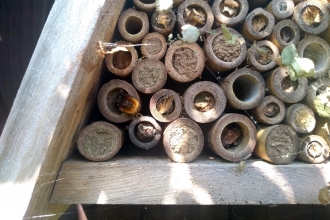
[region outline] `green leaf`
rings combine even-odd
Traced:
[[[313,77],[315,73],[315,67],[313,61],[307,58],[294,57],[293,62],[292,60],[291,66],[293,69],[295,73],[294,76],[292,76],[290,75],[291,80],[296,80],[297,78],[308,77]]]
[[[233,43],[234,45],[237,39],[238,39],[238,35],[232,34],[227,28],[225,24],[221,24],[221,26],[222,32],[225,38],[226,42],[233,45]]]
[[[285,65],[290,65],[293,61],[295,57],[298,57],[298,54],[296,48],[294,44],[291,44],[289,45],[283,49],[281,54],[282,60],[282,64]]]

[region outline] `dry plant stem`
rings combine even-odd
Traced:
[[[154,118],[147,116],[142,116],[134,119],[130,124],[128,128],[128,131],[129,137],[133,144],[140,148],[145,149],[149,149],[155,146],[159,141],[161,137],[162,131],[161,127],[159,125],[155,120]]]
[[[197,29],[199,29],[201,35],[205,35],[212,27],[214,22],[214,16],[211,8],[208,3],[202,0],[185,0],[178,8],[177,18],[178,26],[178,31],[181,32],[181,27],[187,24],[185,16],[185,10],[186,10],[191,7],[203,13],[201,20],[203,20],[204,25],[200,24],[201,27]],[[198,19],[199,15],[196,15],[195,18]],[[192,23],[193,26],[193,22],[189,22]]]
[[[232,114],[225,114],[219,119],[216,122],[212,127],[209,133],[208,140],[209,138],[210,147],[212,151],[226,160],[233,161],[239,161],[244,160],[250,157],[256,143],[256,129],[252,121],[247,117],[243,115],[231,113]],[[241,131],[235,136],[235,130],[237,131],[238,128]],[[229,130],[233,124],[237,128]],[[225,145],[228,144],[235,145],[229,147]]]
[[[208,35],[204,43],[203,49],[206,56],[207,57],[206,64],[210,70],[214,73],[222,73],[228,71],[237,67],[245,60],[247,55],[246,44],[244,38],[235,30],[231,28],[227,28],[229,32],[238,36],[238,38],[233,46],[227,42],[221,43],[215,43],[219,37],[223,37],[222,28],[217,28],[219,29],[214,30],[214,34]],[[223,58],[231,60],[227,61],[219,58],[219,53],[221,53]]]
[[[276,66],[275,58],[279,56],[279,51],[277,47],[270,41],[266,40],[261,40],[263,41],[259,41],[251,47],[248,51],[248,63],[256,69],[257,71],[262,72],[268,71]]]
[[[271,40],[275,46],[281,51],[287,46],[291,44],[297,45],[300,39],[300,30],[296,23],[289,19],[285,19],[280,21],[275,25],[273,30],[269,38],[270,42]]]
[[[161,122],[170,122],[176,120],[180,115],[182,108],[182,106],[180,98],[178,94],[172,90],[166,89],[162,89],[157,92],[151,97],[149,106],[152,116],[157,120]]]
[[[308,133],[312,131],[315,127],[316,122],[315,118],[314,113],[309,107],[303,104],[297,103],[290,106],[286,109],[286,113],[284,123],[292,127],[296,132],[301,133]]]
[[[311,108],[314,112],[317,112],[316,107],[315,109],[314,101],[317,95],[323,91],[324,89],[329,88],[330,90],[330,79],[319,79],[309,85],[307,93],[303,100],[305,104]]]
[[[296,157],[299,152],[299,140],[297,135],[295,131],[290,127],[286,125],[278,124],[280,125],[275,125],[267,127],[262,127],[262,129],[258,130],[257,135],[257,143],[254,152],[255,155],[262,159],[275,164],[288,164],[292,162]]]
[[[255,120],[262,123],[267,124],[277,124],[281,122],[284,118],[286,112],[284,103],[281,100],[274,96],[268,95],[270,96],[265,96],[262,102],[255,108],[250,110],[250,112]]]
[[[151,18],[151,26],[152,30],[161,34],[166,37],[173,32],[177,19],[175,12],[172,9],[166,12],[162,12],[154,11]],[[161,15],[167,17],[164,19],[169,20],[170,20],[169,25],[168,23],[166,27],[164,27],[164,24],[161,24],[157,21]]]
[[[311,0],[309,1],[303,1],[301,2],[295,7],[292,20],[298,25],[301,30],[307,33],[316,35],[322,33],[329,25],[329,12],[328,10],[320,1],[316,0]]]
[[[163,144],[166,152],[172,161],[177,162],[190,162],[196,159],[202,151],[204,143],[204,138],[203,133],[198,124],[190,119],[184,118],[180,118],[170,123],[165,130],[163,136]]]
[[[99,109],[102,115],[108,120],[112,122],[119,123],[126,122],[130,120],[131,120],[134,115],[135,114],[128,114],[123,112],[119,110],[117,105],[118,97],[121,93],[123,91],[127,92],[127,94],[131,96],[140,103],[141,107],[141,103],[140,98],[136,90],[132,85],[127,82],[122,80],[114,79],[103,85],[100,90],[98,94],[97,101]]]
[[[309,163],[320,163],[326,160],[329,156],[329,146],[323,137],[315,135],[309,135],[301,139],[300,146],[300,151],[297,157],[299,159]]]
[[[132,82],[136,89],[141,92],[146,94],[150,94],[154,93],[159,90],[165,85],[167,78],[167,72],[164,65],[161,61],[154,59],[144,59],[137,63],[137,64],[132,73]]]
[[[105,56],[105,63],[109,71],[117,76],[122,77],[129,77],[138,60],[138,56],[137,52],[132,44],[128,42],[122,41],[116,43],[119,47],[122,46],[124,47],[124,45],[129,47],[125,47],[127,51],[122,50],[111,53],[107,53]]]
[[[198,44],[194,43],[185,43],[179,40],[178,40],[169,47],[166,54],[165,59],[165,66],[168,73],[170,77],[179,82],[189,82],[195,79],[201,75],[205,65],[205,56],[203,51]]]
[[[133,3],[136,8],[140,11],[146,12],[147,14],[151,14],[156,8],[155,0],[150,0],[146,1],[142,0],[133,0]]]
[[[314,78],[318,78],[322,77],[326,74],[327,74],[330,68],[330,47],[328,43],[324,40],[322,38],[315,36],[311,35],[306,37],[298,43],[297,50],[299,57],[309,58],[310,59],[314,62],[315,68],[315,73]]]
[[[293,1],[291,0],[273,0],[266,6],[265,10],[269,12],[274,15],[276,21],[277,21],[288,18],[289,17],[293,14],[294,8],[295,6]]]
[[[261,8],[256,8],[248,14],[245,20],[240,32],[246,39],[251,40],[259,40],[266,37],[266,36],[270,35],[273,30],[275,24],[275,20],[274,16],[270,13]]]
[[[220,4],[225,1],[223,0],[215,0],[212,6],[212,9],[214,16],[215,19],[214,24],[215,27],[220,27],[222,23],[223,24],[226,24],[227,27],[234,27],[238,25],[243,22],[248,12],[249,8],[249,4],[247,0],[237,0],[238,4],[239,2],[238,14],[233,17],[228,17],[222,13],[220,9]]]
[[[305,96],[307,92],[308,87],[308,83],[306,78],[300,78],[295,81],[291,81],[288,73],[286,69],[282,67],[279,67],[273,71],[271,75],[267,76],[266,80],[267,90],[268,88],[268,93],[275,96],[281,100],[286,103],[295,103],[301,101]]]
[[[166,40],[164,36],[156,32],[154,32],[146,35],[142,41],[141,52],[143,56],[150,59],[154,59],[161,60],[165,56],[167,49],[167,44]]]
[[[105,122],[96,122],[92,124],[85,127],[79,134],[77,141],[77,146],[81,154],[88,159],[94,161],[103,161],[107,160],[116,155],[122,146],[124,142],[124,134],[123,130],[109,123]]]
[[[239,69],[233,72],[227,77],[224,80],[221,86],[226,94],[228,101],[228,103],[232,108],[246,110],[254,108],[261,103],[264,97],[265,93],[265,82],[260,73],[251,69],[247,68],[242,68],[244,69]]]
[[[149,19],[146,13],[137,11],[133,9],[126,9],[120,16],[118,20],[118,28],[121,35],[125,40],[130,42],[134,44],[135,43],[140,43],[144,37],[148,34],[149,30]]]
[[[226,106],[227,99],[225,94],[220,86],[212,82],[206,81],[202,81],[193,84],[186,90],[183,96],[184,102],[184,107],[186,112],[190,118],[197,122],[202,123],[208,123],[213,121],[217,119],[223,112]]]
[[[313,134],[323,137],[329,146],[330,146],[330,122],[329,118],[321,118],[323,117],[316,116],[316,124],[315,128],[313,132]]]

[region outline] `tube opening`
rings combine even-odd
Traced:
[[[255,60],[256,58],[257,62],[263,65],[266,65],[270,63],[274,59],[274,55],[272,49],[270,47],[266,46],[260,46],[262,47],[257,47],[254,56],[255,54]]]
[[[107,97],[107,106],[112,113],[119,115],[123,113],[119,108],[119,105],[123,105],[125,101],[126,100],[122,98],[123,94],[129,94],[124,89],[120,88],[116,88],[108,92]]]
[[[278,8],[280,12],[284,12],[287,11],[287,3],[283,1],[281,1],[280,3],[279,1]]]
[[[141,3],[147,4],[151,4],[155,3],[155,0],[140,0]]]
[[[125,69],[131,64],[132,58],[132,54],[128,51],[118,51],[114,53],[112,62],[114,67],[121,70]]]
[[[269,103],[264,107],[263,111],[265,116],[269,118],[274,118],[278,116],[280,112],[280,107],[277,103],[273,102],[270,103]]]
[[[320,44],[316,42],[314,42],[309,44],[304,48],[303,55],[304,58],[308,58],[312,60],[315,66],[315,71],[318,71],[323,70],[327,63],[327,60],[330,59],[327,54],[326,49]]]
[[[261,32],[265,30],[269,24],[269,20],[268,19],[265,15],[261,14],[259,14],[255,16],[252,19],[252,29],[257,32]]]
[[[202,91],[195,96],[194,101],[194,105],[197,110],[201,112],[206,112],[214,108],[215,104],[215,100],[214,96],[210,93],[206,91]]]
[[[296,36],[294,31],[291,27],[287,26],[284,26],[280,31],[280,36],[283,42],[288,43],[292,42],[295,37]]]
[[[204,8],[198,5],[194,4],[191,4],[193,5],[189,5],[186,9],[185,7],[184,16],[185,23],[195,26],[198,28],[202,28],[206,24],[207,20],[207,14]]]
[[[219,6],[219,9],[222,14],[227,17],[230,18],[236,17],[240,12],[241,10],[241,5],[239,1],[238,0],[234,0],[228,1],[224,0],[223,2],[222,0]]]
[[[166,95],[159,98],[156,103],[156,108],[158,112],[162,115],[169,115],[173,113],[175,109],[175,105],[174,98],[172,94],[168,94],[170,95]]]
[[[249,135],[249,131],[247,127],[244,123],[238,122],[234,122],[225,126],[221,134],[221,140],[222,144],[226,150],[233,151],[239,151],[243,150],[246,146],[249,140],[248,139]]]
[[[282,90],[286,92],[287,93],[293,92],[294,91],[298,88],[299,84],[299,81],[298,80],[294,81],[290,79],[290,76],[287,76],[283,78],[281,82],[281,86]]]
[[[253,77],[249,75],[244,75],[237,77],[233,84],[233,91],[237,99],[238,99],[243,102],[249,102],[254,100],[256,96],[258,96],[259,91],[258,88],[258,81]]]
[[[156,129],[153,124],[149,122],[144,121],[139,123],[134,127],[134,135],[137,140],[144,143],[148,143],[154,140],[156,136],[157,132]]]
[[[308,26],[314,28],[318,27],[322,22],[323,18],[323,14],[321,10],[322,9],[320,9],[314,5],[309,5],[302,9],[301,13],[302,21]]]
[[[125,28],[128,33],[132,35],[136,35],[137,34],[142,30],[143,24],[142,20],[140,18],[132,16],[131,16],[129,17],[128,17],[125,23]]]
[[[320,157],[322,155],[323,149],[323,145],[317,141],[313,141],[309,143],[308,143],[307,147],[307,151],[308,155],[315,159],[316,158]]]

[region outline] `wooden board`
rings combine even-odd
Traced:
[[[330,181],[330,162],[314,165],[297,162],[287,165],[274,165],[258,160],[248,160],[244,170],[240,171],[237,163],[228,163],[216,158],[212,159],[205,157],[200,158],[192,163],[173,163],[166,158],[144,157],[132,157],[118,156],[106,162],[91,162],[79,157],[68,160],[64,163],[57,180],[50,202],[56,203],[117,204],[319,204],[318,197],[318,191]]]
[[[109,41],[115,28],[116,22],[125,2],[121,0],[57,0],[54,4],[43,30],[22,82],[11,111],[0,139],[0,202],[1,206],[0,219],[22,219],[26,212],[26,217],[52,217],[59,218],[58,214],[64,211],[67,206],[47,203],[61,165],[74,145],[76,132],[85,122],[92,105],[95,100],[97,84],[101,71],[103,59],[94,52],[98,41]]]

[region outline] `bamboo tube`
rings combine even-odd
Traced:
[[[166,12],[162,12],[154,11],[151,18],[151,26],[152,30],[161,34],[165,37],[166,37],[173,32],[174,27],[176,23],[177,19],[175,12],[172,10],[170,10]],[[165,24],[160,22],[160,21],[164,21],[165,18],[168,24],[165,23],[166,26],[163,25]],[[163,19],[159,18],[162,17]]]
[[[141,52],[144,57],[151,59],[155,59],[160,60],[165,56],[167,49],[167,44],[166,40],[163,35],[160,34],[156,32],[152,32],[154,33],[150,33],[145,36],[142,41]]]
[[[214,20],[214,16],[211,8],[208,3],[202,0],[186,0],[181,4],[179,5],[178,10],[177,17],[178,25],[178,29],[181,30],[181,27],[185,25],[186,24],[190,24],[197,27],[199,30],[201,35],[204,35],[212,28]]]
[[[254,108],[259,105],[262,101],[264,97],[265,93],[265,82],[263,78],[260,73],[251,69],[247,68],[242,68],[244,69],[239,69],[233,72],[227,77],[225,78],[223,83],[220,85],[226,94],[228,100],[228,104],[233,108],[237,109],[246,110]]]
[[[290,106],[286,109],[286,113],[284,123],[292,127],[296,132],[301,133],[307,133],[312,132],[315,127],[316,122],[315,118],[314,113],[309,107],[305,105],[300,103],[297,103]]]
[[[194,43],[185,43],[179,40],[171,45],[168,49],[165,58],[165,66],[168,73],[170,77],[179,82],[189,82],[195,79],[201,75],[205,65],[205,58],[203,50],[199,46],[198,44]]]
[[[137,52],[131,43],[122,41],[118,41],[117,45],[122,47],[126,50],[120,50],[110,54],[106,54],[105,57],[105,63],[109,71],[115,75],[121,77],[129,77],[138,60],[138,56]],[[123,47],[126,46],[128,47]]]
[[[284,103],[279,99],[275,96],[269,95],[270,96],[265,96],[262,102],[255,108],[250,110],[250,112],[255,120],[262,123],[269,124],[276,124],[280,123],[284,119],[286,111]]]
[[[248,14],[245,20],[240,32],[243,36],[245,38],[252,41],[255,40],[259,40],[266,37],[272,33],[275,24],[275,20],[274,16],[270,13],[261,8],[256,8]]]
[[[208,35],[204,43],[203,49],[205,54],[207,58],[206,63],[207,67],[214,73],[222,73],[238,67],[246,58],[247,53],[245,40],[237,31],[231,28],[227,28],[229,32],[233,34],[238,36],[238,40],[233,44],[228,43],[225,39],[221,28],[217,28],[219,29],[214,30],[214,34]]]
[[[123,130],[109,123],[105,122],[96,122],[92,124],[85,127],[79,134],[77,141],[77,146],[81,154],[88,159],[94,161],[104,161],[109,159],[116,155],[122,146],[124,142],[124,134]]]
[[[197,122],[202,123],[208,123],[213,121],[217,119],[223,112],[226,106],[227,99],[225,94],[221,87],[213,82],[206,81],[202,81],[193,84],[186,90],[183,96],[184,102],[184,107],[186,112],[190,118]]]
[[[299,56],[302,57],[308,58],[312,60],[315,66],[315,73],[314,78],[318,78],[322,77],[326,74],[327,74],[330,68],[330,47],[328,43],[324,40],[322,38],[315,36],[311,35],[306,37],[298,43],[297,50]]]
[[[155,0],[133,0],[133,3],[136,8],[140,11],[142,11],[146,13],[151,14],[156,8]]]
[[[232,114],[225,114],[219,119],[216,122],[212,127],[209,133],[209,137],[208,137],[210,145],[212,151],[226,160],[233,161],[239,161],[244,160],[250,157],[256,143],[256,129],[254,125],[251,120],[247,117],[243,115],[231,113]]]
[[[301,101],[305,96],[307,92],[308,87],[308,83],[306,78],[300,78],[295,81],[291,80],[288,73],[286,69],[282,67],[279,67],[273,71],[271,75],[267,76],[266,81],[267,89],[269,93],[270,94],[275,96],[281,100],[286,103],[295,103]]]
[[[212,10],[214,15],[215,21],[214,26],[219,28],[222,24],[226,24],[227,27],[234,27],[242,23],[248,13],[249,7],[248,1],[246,0],[232,0],[228,1],[224,0],[215,0],[212,6]],[[228,7],[226,12],[225,7]]]
[[[325,140],[321,136],[313,135],[309,135],[301,139],[300,146],[300,151],[297,157],[299,159],[309,163],[320,163],[326,160],[329,156],[329,146]]]
[[[159,141],[161,137],[162,131],[161,127],[159,125],[152,117],[146,116],[142,116],[134,119],[130,124],[128,128],[128,131],[129,137],[133,144],[140,148],[145,149],[149,149],[155,146]]]
[[[180,98],[178,94],[172,90],[167,89],[163,89],[158,91],[151,97],[149,106],[152,116],[157,120],[161,122],[170,122],[176,120],[180,115],[182,108],[181,102]]]
[[[148,17],[146,13],[137,11],[133,9],[126,9],[120,16],[118,20],[118,28],[121,35],[125,40],[130,42],[134,44],[136,43],[140,43],[144,37],[148,34],[149,30],[149,21]]]
[[[274,28],[271,34],[269,39],[273,42],[276,47],[281,51],[287,46],[291,44],[297,45],[300,39],[300,30],[296,23],[289,19],[284,19],[275,24]]]
[[[330,118],[330,107],[329,103],[330,95],[330,79],[318,79],[318,80],[309,85],[307,94],[304,99],[305,104],[309,106],[314,112],[318,113],[319,116],[323,117]]]
[[[145,59],[138,62],[132,73],[132,82],[136,89],[141,92],[146,94],[150,94],[154,93],[159,90],[165,85],[167,78],[167,73],[166,69],[164,65],[161,61],[154,59]]]
[[[100,90],[98,94],[97,101],[99,109],[102,115],[108,120],[112,122],[119,123],[126,122],[132,119],[134,115],[135,115],[139,112],[141,104],[140,98],[137,92],[133,86],[126,81],[114,79],[103,85]]]
[[[163,144],[166,152],[172,161],[177,162],[190,162],[196,159],[202,151],[204,143],[204,137],[202,131],[196,122],[195,122],[190,119],[184,118],[180,118],[170,123],[165,130],[163,134]]]
[[[261,40],[263,41],[259,41],[255,44],[249,49],[247,54],[248,64],[249,64],[255,68],[258,72],[264,72],[269,70],[275,67],[276,65],[275,59],[279,56],[279,51],[277,47],[270,41],[266,40]]]
[[[273,0],[266,6],[265,10],[273,14],[276,21],[281,21],[279,20],[285,19],[289,17],[293,14],[294,8],[295,6],[293,1],[291,0]]]
[[[269,127],[265,127],[261,129],[257,132],[257,143],[254,152],[255,155],[262,159],[275,164],[287,164],[292,162],[296,157],[299,152],[299,141],[298,137],[295,132],[292,128],[286,125],[278,124],[280,125],[274,125]]]
[[[329,25],[329,12],[327,9],[320,1],[316,0],[311,0],[307,1],[302,1],[295,7],[292,20],[298,25],[301,30],[307,33],[316,35],[322,33]]]

